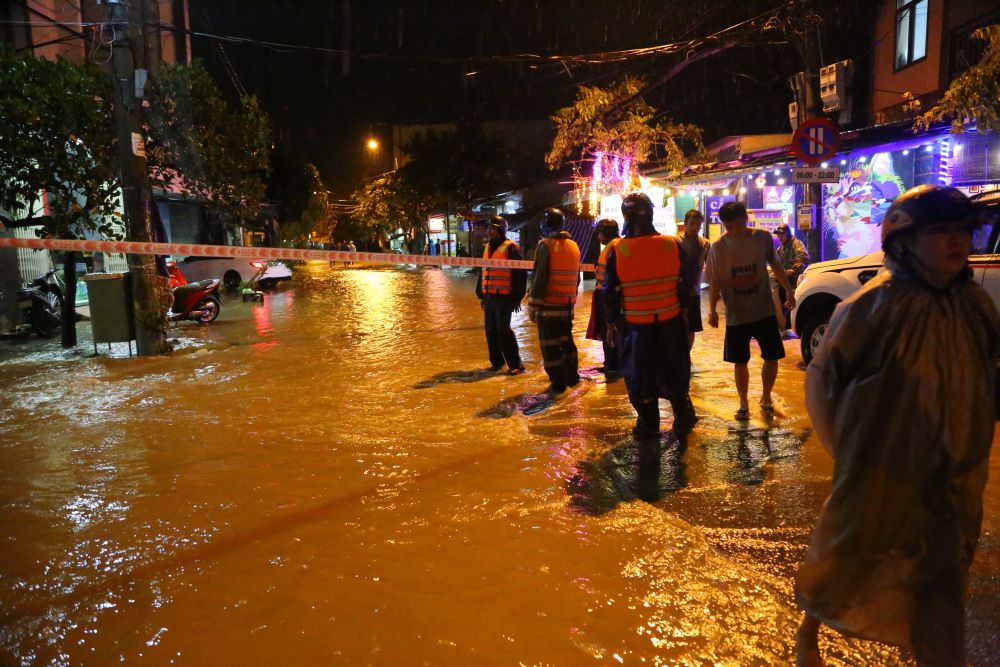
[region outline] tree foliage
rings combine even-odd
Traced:
[[[76,65],[61,58],[55,61],[31,57],[22,58],[0,45],[0,206],[28,222],[44,225],[40,233],[65,239],[95,231],[111,237],[118,229],[112,223],[118,201],[119,185],[113,123],[110,105],[111,93],[108,78],[94,67]],[[48,215],[43,215],[42,192],[47,199]]]
[[[453,131],[445,132],[431,131],[417,135],[402,148],[409,158],[399,171],[401,178],[410,185],[415,192],[439,209],[452,209],[458,206],[466,206],[476,199],[491,196],[510,185],[510,175],[505,168],[506,161],[501,140],[484,132],[474,124],[463,124]]]
[[[354,193],[353,197],[357,202],[357,207],[352,215],[359,225],[368,231],[369,236],[382,236],[398,228],[409,230],[424,226],[431,207],[430,200],[408,181],[397,173],[389,173],[376,178]]]
[[[317,168],[313,164],[303,163],[294,188],[290,189],[287,193],[294,201],[303,203],[287,207],[282,203],[282,216],[278,229],[280,243],[285,246],[294,247],[304,245],[307,240],[311,239],[318,242],[326,242],[332,239],[337,222],[326,187],[321,178]]]
[[[917,116],[914,127],[918,131],[928,129],[933,123],[950,120],[952,133],[962,133],[966,125],[974,122],[981,133],[1000,130],[1000,23],[973,31],[972,38],[986,41],[985,52],[981,60],[954,79],[940,101],[929,110]]]
[[[233,111],[228,108],[218,88],[202,65],[196,61],[189,65],[165,65],[148,87],[149,104],[145,111],[148,135],[147,154],[154,184],[159,187],[177,186],[207,201],[209,205],[238,219],[254,219],[265,192],[264,180],[270,165],[271,135],[269,120],[253,95],[242,98],[242,108]]]
[[[580,85],[573,105],[558,110],[551,118],[556,124],[556,135],[551,148],[546,156],[546,163],[550,169],[557,169],[570,159],[587,159],[598,152],[627,158],[636,165],[653,161],[673,170],[679,170],[688,164],[685,154],[689,152],[701,152],[703,148],[701,129],[691,124],[677,123],[669,119],[656,123],[657,110],[642,98],[643,80],[632,76],[605,88]]]

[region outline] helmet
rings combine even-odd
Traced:
[[[596,228],[597,232],[603,234],[608,238],[614,238],[619,236],[619,227],[616,221],[609,219],[601,219],[596,224]]]
[[[891,255],[894,240],[921,227],[933,224],[946,223],[973,228],[977,227],[981,222],[976,208],[962,192],[954,188],[934,185],[920,185],[909,190],[896,198],[886,213],[882,223],[882,248]]]
[[[775,235],[782,233],[786,233],[791,235],[790,229],[789,225],[785,224],[779,224],[775,229]]]
[[[621,209],[625,222],[625,236],[631,236],[652,229],[652,225],[654,206],[648,196],[642,193],[631,193],[624,198]]]
[[[503,216],[495,215],[488,220],[487,227],[496,229],[500,234],[505,235],[508,230],[508,222]]]
[[[542,214],[540,224],[540,228],[543,236],[549,236],[562,231],[565,225],[565,216],[563,212],[557,208],[548,208]]]

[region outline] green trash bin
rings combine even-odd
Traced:
[[[130,277],[129,273],[94,273],[83,276],[82,280],[86,283],[89,300],[94,343],[130,342],[135,339],[135,324]]]

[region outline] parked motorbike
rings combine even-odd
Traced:
[[[47,338],[52,336],[61,325],[63,298],[62,290],[52,277],[57,274],[57,270],[52,270],[36,278],[26,287],[18,290],[17,295],[19,308],[22,313],[23,322],[29,325],[37,335]]]
[[[210,279],[189,283],[173,261],[167,263],[170,284],[173,294],[173,302],[168,313],[168,321],[175,321],[189,319],[205,324],[214,321],[218,316],[221,310],[221,302],[217,295],[221,285],[221,280],[215,279]]]

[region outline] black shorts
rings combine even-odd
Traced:
[[[785,353],[778,326],[777,318],[773,315],[758,321],[741,325],[727,326],[725,331],[724,354],[724,360],[731,363],[740,364],[747,363],[750,358],[750,340],[755,339],[760,347],[762,359],[769,361],[774,361],[785,357]]]
[[[690,295],[683,297],[682,304],[684,311],[687,315],[687,331],[691,333],[703,331],[701,311],[701,294]]]

